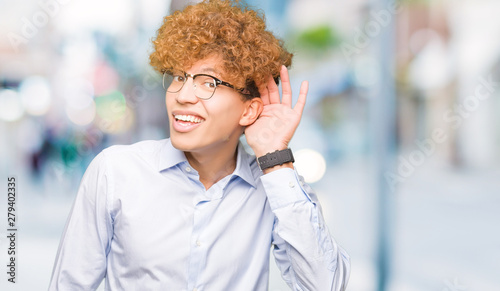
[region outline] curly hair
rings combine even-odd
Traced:
[[[222,70],[223,78],[237,87],[247,89],[250,93],[250,97],[260,97],[256,84],[265,82],[271,74],[278,83],[281,65],[290,66],[293,54],[289,53],[284,47],[283,41],[275,37],[266,27],[264,14],[250,9],[239,1],[221,0],[206,0],[200,3],[188,6],[183,11],[178,11],[164,18],[162,26],[158,29],[156,39],[153,39],[154,50],[150,56],[150,63],[154,69],[161,73],[165,72],[170,73],[175,70],[185,70],[198,61],[214,55],[222,59],[219,65]]]

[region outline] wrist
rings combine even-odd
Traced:
[[[281,165],[277,165],[273,167],[267,168],[263,170],[262,169],[263,174],[267,174],[280,169],[289,168],[294,169],[293,164],[292,162],[288,162]]]

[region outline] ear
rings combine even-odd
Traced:
[[[246,105],[239,122],[240,125],[244,127],[248,126],[254,123],[260,115],[262,112],[264,107],[263,102],[260,97],[255,97],[251,99],[246,101]]]

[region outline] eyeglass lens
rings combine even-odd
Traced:
[[[215,91],[217,84],[214,78],[206,75],[195,75],[193,81],[194,92],[197,97],[201,99],[207,99],[211,98]],[[181,73],[179,74],[173,74],[172,76],[164,73],[163,85],[166,90],[171,93],[176,93],[180,91],[187,80],[187,76]]]

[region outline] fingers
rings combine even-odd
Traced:
[[[291,107],[292,105],[292,93],[290,81],[288,72],[287,68],[283,65],[280,71],[280,76],[282,83],[282,97],[281,99],[278,87],[272,76],[269,76],[267,83],[263,83],[258,86],[259,92],[264,105],[273,104],[282,104]],[[293,108],[297,113],[301,114],[305,106],[308,89],[308,82],[304,81],[301,85],[298,100],[294,108]]]
[[[258,89],[260,94],[260,97],[263,102],[264,105],[266,105],[270,104],[268,88],[267,90],[267,85],[266,83],[262,83],[258,85]]]
[[[301,85],[299,95],[298,100],[294,108],[293,107],[294,111],[301,115],[305,106],[307,94],[308,92],[308,85],[309,87],[308,81],[303,81]]]
[[[282,104],[286,105],[290,107],[291,107],[292,103],[292,93],[291,88],[288,71],[286,67],[282,65],[280,73],[282,84]]]
[[[278,104],[280,103],[280,99],[279,90],[277,85],[272,76],[269,76],[267,82],[262,84],[258,86],[259,92],[264,105],[271,104]]]
[[[270,76],[268,80],[267,88],[269,95],[269,99],[271,104],[278,104],[280,103],[280,99],[279,90],[277,85],[272,76]]]

